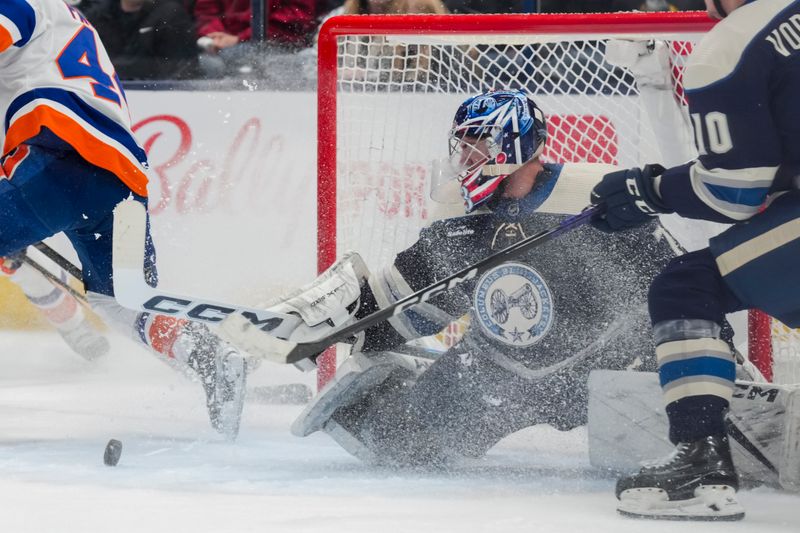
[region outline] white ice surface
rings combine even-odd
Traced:
[[[0,532],[260,532],[436,533],[579,532],[638,533],[659,532],[800,532],[800,496],[760,489],[739,495],[749,514],[744,522],[731,524],[693,524],[632,521],[616,515],[612,477],[591,470],[586,455],[585,431],[560,433],[546,427],[528,429],[503,442],[483,460],[446,472],[395,471],[365,467],[320,433],[303,440],[289,435],[288,426],[301,407],[247,404],[240,439],[229,445],[216,436],[207,423],[200,386],[187,380],[129,342],[114,336],[112,354],[97,364],[88,364],[71,354],[54,333],[0,333]],[[313,377],[287,367],[264,365],[252,376],[251,385],[296,381],[311,383]],[[121,463],[113,469],[102,464],[103,448],[110,437],[123,441]]]

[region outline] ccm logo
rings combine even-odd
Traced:
[[[270,331],[277,327],[283,322],[282,318],[271,316],[263,317],[252,311],[240,311],[235,308],[207,303],[198,303],[184,299],[166,296],[157,296],[150,299],[143,304],[144,309],[158,313],[170,315],[181,313],[192,319],[212,323],[221,321],[228,316],[238,312],[262,331]]]
[[[738,398],[744,398],[750,400],[754,400],[758,398],[764,398],[767,402],[771,403],[775,401],[779,393],[779,389],[775,388],[763,388],[759,386],[752,385],[736,384],[738,390],[734,392],[733,397]]]
[[[474,268],[469,271],[461,278],[455,277],[448,282],[444,282],[434,286],[422,294],[408,301],[398,305],[394,310],[392,314],[396,315],[401,313],[408,308],[418,303],[424,302],[443,292],[452,288],[467,280],[472,279],[476,276],[478,271],[477,268]]]

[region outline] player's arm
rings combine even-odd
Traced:
[[[289,341],[306,342],[318,339],[345,325],[354,319],[360,319],[390,305],[447,275],[446,266],[458,267],[458,258],[443,262],[433,259],[437,253],[449,258],[453,257],[458,246],[446,239],[446,232],[439,223],[422,231],[420,239],[411,247],[397,255],[392,265],[379,271],[371,272],[357,253],[348,253],[314,281],[291,294],[269,308],[273,312],[298,315],[303,321],[288,337]],[[451,290],[419,304],[365,331],[364,337],[355,340],[360,350],[369,351],[387,350],[401,345],[410,340],[438,333],[446,325],[469,309],[469,298],[459,291]],[[444,249],[448,243],[453,246]]]
[[[776,177],[781,159],[782,140],[779,136],[770,105],[771,68],[775,58],[760,42],[754,43],[740,54],[735,45],[735,36],[730,31],[717,34],[710,45],[697,50],[687,69],[684,80],[689,103],[689,110],[699,156],[696,161],[666,170],[656,181],[656,188],[666,208],[686,217],[729,223],[745,220],[756,214],[765,200]]]
[[[0,4],[0,53],[4,52],[12,47],[21,47],[28,43],[33,36],[36,28],[37,12],[31,3],[25,0],[3,0]]]
[[[729,30],[708,35],[713,37],[695,50],[684,76],[684,86],[690,103],[689,110],[699,157],[691,162],[665,170],[657,165],[625,170],[606,175],[592,193],[592,202],[605,204],[608,210],[601,220],[593,220],[593,224],[601,229],[616,230],[638,225],[661,213],[677,213],[685,217],[728,223],[745,220],[756,214],[765,200],[778,173],[781,143],[770,107],[770,72],[775,58],[760,42],[742,43],[741,36]]]
[[[367,290],[362,291],[362,304],[356,318],[362,318],[380,309],[390,306],[399,300],[433,284],[464,265],[460,264],[459,250],[462,244],[466,244],[465,249],[469,249],[469,243],[464,242],[469,236],[448,236],[447,228],[453,221],[441,221],[423,229],[417,242],[397,255],[391,266],[373,274],[369,278]],[[470,309],[470,301],[463,291],[457,289],[444,292],[428,301],[422,302],[366,331],[363,350],[368,351],[386,350],[401,345],[410,340],[436,334],[448,324]]]

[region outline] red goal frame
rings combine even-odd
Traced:
[[[391,35],[460,35],[567,34],[571,35],[636,34],[652,32],[681,34],[706,33],[717,23],[704,12],[666,12],[650,13],[579,14],[454,15],[354,15],[333,17],[324,23],[320,31],[318,46],[318,141],[317,224],[318,270],[322,272],[335,261],[337,225],[336,201],[337,137],[337,114],[338,38],[342,36]],[[772,379],[771,362],[772,356],[770,318],[759,312],[752,312],[748,321],[749,352],[750,358],[768,379]],[[324,385],[335,372],[335,355],[330,352],[319,358],[318,384]]]

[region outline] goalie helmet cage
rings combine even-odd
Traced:
[[[430,161],[447,155],[447,135],[456,106],[467,96],[489,89],[519,88],[528,91],[548,117],[548,144],[542,156],[544,161],[567,163],[602,163],[629,167],[657,161],[671,163],[665,150],[664,127],[648,118],[644,96],[630,70],[608,63],[604,55],[610,40],[631,40],[649,44],[663,43],[668,55],[665,89],[690,133],[681,84],[683,67],[693,45],[716,23],[701,12],[670,13],[342,16],[332,17],[321,27],[318,51],[318,268],[321,272],[346,250],[358,250],[372,270],[389,264],[395,254],[414,242],[420,229],[437,215],[428,195]],[[749,357],[767,378],[788,382],[800,382],[799,335],[755,311],[749,318]],[[336,356],[330,352],[319,359],[318,383],[323,386],[335,372]],[[681,162],[696,154],[689,132],[671,156]],[[445,346],[459,336],[444,334]]]

